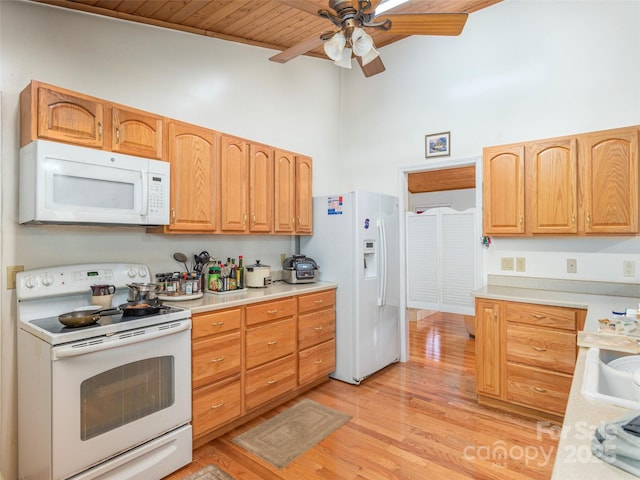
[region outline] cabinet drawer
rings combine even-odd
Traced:
[[[240,372],[241,355],[240,332],[235,332],[225,335],[200,339],[193,342],[192,351],[192,378],[193,388],[197,388],[206,384]]]
[[[296,303],[295,298],[291,297],[286,299],[258,304],[249,306],[246,307],[246,325],[252,325],[263,322],[293,316],[296,312]]]
[[[240,380],[238,379],[230,383],[218,383],[195,390],[193,394],[193,418],[192,422],[193,430],[193,436],[197,437],[222,425],[227,422],[239,417],[241,413],[241,387]]]
[[[245,378],[245,399],[246,409],[249,410],[292,390],[296,387],[296,364],[294,355],[291,355],[256,368],[246,373]]]
[[[295,349],[296,333],[294,317],[247,329],[245,334],[246,338],[246,368],[249,369],[268,362],[277,358],[293,353]]]
[[[579,311],[575,309],[543,305],[506,302],[506,321],[512,322],[563,329],[572,331],[576,331]]]
[[[507,400],[516,403],[560,415],[564,415],[572,380],[571,376],[563,374],[541,370],[536,368],[512,364],[507,362]]]
[[[192,338],[194,339],[210,335],[226,332],[240,327],[242,312],[240,308],[218,311],[192,315]]]
[[[319,378],[326,376],[335,370],[335,339],[326,342],[304,350],[299,353],[299,385],[303,385]]]
[[[299,314],[304,313],[323,308],[334,307],[335,305],[335,290],[331,290],[312,294],[305,295],[301,295],[298,300],[298,310]]]
[[[571,375],[574,371],[576,356],[576,334],[563,331],[529,327],[515,324],[507,324],[507,361],[516,362],[566,373]]]
[[[300,349],[304,349],[321,343],[333,338],[335,334],[335,308],[328,308],[330,309],[321,310],[303,315],[300,315],[298,319],[298,344]]]

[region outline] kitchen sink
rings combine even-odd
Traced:
[[[640,387],[633,382],[633,371],[640,369],[640,355],[631,354],[598,348],[588,348],[581,394],[585,397],[629,409],[640,409]]]

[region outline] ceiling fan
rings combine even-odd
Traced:
[[[386,2],[378,0],[328,0],[329,9],[317,9],[317,3],[307,0],[277,0],[283,3],[329,20],[339,30],[319,32],[308,38],[272,57],[268,60],[280,63],[285,63],[324,44],[325,53],[336,65],[346,68],[351,68],[351,58],[355,56],[365,76],[369,77],[384,71],[385,69],[371,37],[366,30],[371,29],[396,35],[460,35],[467,20],[467,13],[391,13],[381,12],[377,6]]]

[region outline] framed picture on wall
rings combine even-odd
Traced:
[[[443,156],[450,156],[450,132],[442,132],[444,133],[431,134],[425,136],[425,157],[427,158]]]

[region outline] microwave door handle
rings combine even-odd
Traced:
[[[143,196],[142,194],[141,216],[147,217],[149,212],[148,211],[148,194],[149,190],[148,181],[148,172],[141,172],[142,186],[142,190]]]

